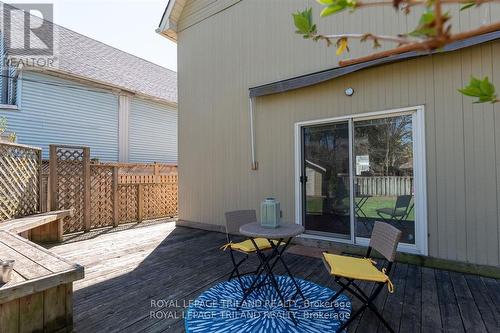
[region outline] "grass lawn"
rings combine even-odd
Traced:
[[[396,201],[396,197],[369,197],[368,199],[362,207],[363,212],[365,213],[368,218],[380,219],[380,218],[376,212],[377,209],[384,208],[393,208]],[[307,197],[307,209],[308,213],[321,213],[323,208],[323,197]],[[414,219],[414,210],[413,208],[408,217],[408,220],[413,221]],[[346,198],[343,203],[347,207],[349,203],[349,200]],[[355,200],[359,202],[359,197]]]

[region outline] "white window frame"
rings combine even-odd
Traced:
[[[18,111],[21,109],[22,83],[23,82],[22,77],[22,71],[18,70],[16,86],[16,104],[1,104],[0,102],[0,111]]]
[[[413,120],[413,149],[414,157],[413,161],[414,179],[415,206],[415,224],[415,244],[407,244],[403,243],[398,246],[398,251],[428,256],[428,233],[427,210],[427,189],[425,139],[425,128],[424,105],[393,109],[321,119],[298,122],[294,124],[295,168],[295,223],[303,226],[302,205],[303,190],[300,178],[302,171],[302,140],[301,135],[303,127],[308,126],[332,123],[340,121],[348,121],[350,126],[349,134],[351,137],[353,121],[365,118],[375,118],[384,116],[395,116],[399,114],[412,114]],[[341,239],[322,235],[304,234],[298,237],[306,238],[367,246],[369,242],[368,238],[355,237],[354,232],[354,216],[351,211],[351,239]],[[350,161],[352,158],[352,139],[350,136]],[[353,179],[351,176],[351,196],[353,192]],[[351,161],[350,165],[352,174],[353,163]]]

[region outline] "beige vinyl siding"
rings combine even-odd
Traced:
[[[315,86],[285,93],[256,99],[256,152],[260,170],[250,171],[250,136],[248,110],[248,88],[266,83],[337,66],[334,50],[294,36],[289,14],[309,1],[269,1],[264,7],[260,1],[244,0],[239,3],[179,33],[179,125],[180,219],[222,226],[224,210],[256,208],[265,196],[276,196],[281,201],[285,221],[295,221],[294,126],[295,122],[411,106],[425,105],[429,254],[435,257],[499,266],[500,262],[500,215],[500,105],[475,105],[470,98],[460,96],[456,90],[467,83],[471,74],[489,77],[500,88],[500,41],[448,54],[430,56],[361,71]],[[321,25],[330,25],[329,31],[356,31],[399,32],[415,24],[417,17],[411,16],[397,19],[397,26],[389,26],[395,17],[392,9],[376,9],[377,15],[341,15],[339,19],[323,20]],[[500,17],[500,6],[493,5],[458,14],[460,28],[470,28],[494,17]],[[343,92],[348,86],[356,89],[353,97],[346,97]]]
[[[223,10],[232,5],[242,0],[196,0],[194,1],[186,1],[186,4],[183,9],[179,20],[178,21],[178,30],[180,31],[185,29]]]
[[[253,68],[249,83],[253,86],[264,84],[337,66],[339,58],[335,56],[334,48],[327,48],[324,43],[314,43],[295,34],[291,13],[313,6],[315,19],[319,31],[327,33],[360,33],[369,32],[392,35],[412,31],[417,25],[423,8],[417,7],[408,15],[397,13],[391,6],[377,7],[361,10],[351,13],[347,11],[330,17],[320,19],[319,14],[322,7],[313,0],[192,0],[186,2],[178,25],[179,35],[190,34],[197,44],[200,52],[199,56],[212,49],[225,57],[234,54],[236,58],[224,60],[227,65],[230,61],[236,64],[259,64],[261,68]],[[500,4],[484,4],[478,9],[460,12],[457,6],[443,6],[453,15],[452,30],[456,32],[478,27],[500,17]],[[360,43],[354,40],[350,45],[351,52],[343,55],[345,59],[366,55],[374,51],[370,42]],[[204,38],[212,47],[201,49],[201,38]],[[383,47],[375,51],[395,47],[390,43],[383,43]],[[199,14],[199,20],[190,18]],[[185,43],[179,39],[179,48]],[[222,4],[231,1],[232,6]],[[237,50],[237,45],[243,46]]]

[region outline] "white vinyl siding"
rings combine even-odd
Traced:
[[[83,86],[79,89],[71,88],[77,85],[75,82],[38,73],[24,72],[21,93],[21,107],[19,111],[0,112],[0,115],[7,117],[9,130],[16,132],[19,143],[41,147],[43,151],[43,158],[48,159],[48,144],[80,145],[91,147],[92,158],[98,158],[103,161],[118,161],[118,105],[117,96],[110,92],[102,91],[96,92],[94,88]]]
[[[177,163],[177,111],[175,108],[162,103],[152,102],[137,98],[133,98],[130,106],[129,127],[129,162],[154,162]]]

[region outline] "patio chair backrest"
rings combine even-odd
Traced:
[[[256,214],[256,210],[239,210],[235,211],[225,212],[226,228],[226,232],[228,235],[233,234],[240,234],[239,231],[240,227],[245,224],[255,222],[257,221]]]
[[[395,205],[395,210],[401,209],[405,209],[406,210],[409,208],[411,200],[412,200],[412,195],[400,195],[402,196],[398,196]]]
[[[394,262],[396,255],[396,251],[402,232],[395,227],[387,223],[381,222],[375,222],[369,245],[370,247],[374,249],[386,258],[390,262]]]

